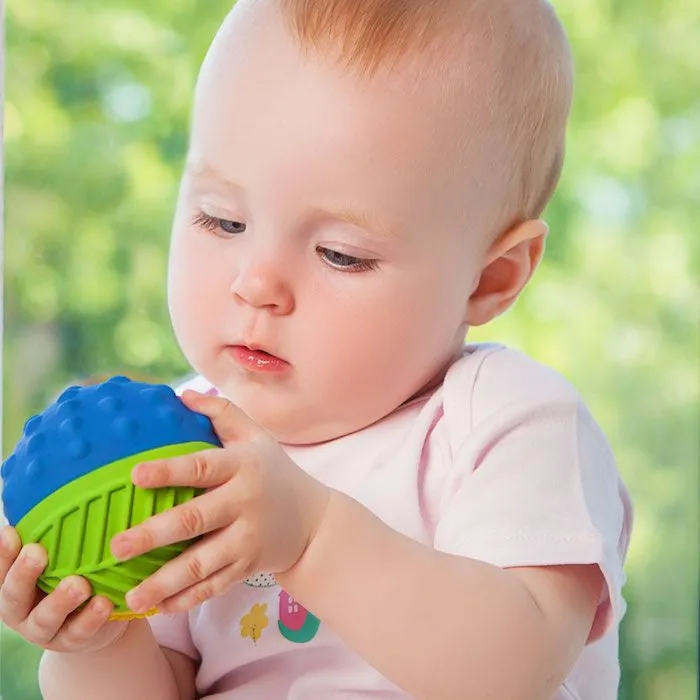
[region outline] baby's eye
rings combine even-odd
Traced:
[[[316,249],[320,257],[330,266],[336,269],[348,272],[362,272],[377,269],[378,265],[378,261],[374,259],[361,258],[342,253],[341,252],[319,246]]]
[[[219,233],[223,232],[230,235],[236,235],[244,233],[247,228],[246,224],[242,222],[214,217],[200,211],[193,217],[193,224],[206,230],[215,233]]]
[[[219,227],[224,231],[228,233],[235,234],[239,234],[245,232],[246,228],[246,224],[238,221],[234,221],[222,219],[218,219]]]

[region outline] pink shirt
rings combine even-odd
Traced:
[[[623,569],[632,519],[630,502],[605,438],[571,386],[555,372],[514,351],[498,346],[467,346],[463,357],[450,367],[442,384],[362,431],[317,446],[286,448],[294,460],[317,479],[354,497],[398,531],[438,550],[490,562],[500,567],[598,563],[607,582],[588,643],[555,700],[612,700],[618,696],[618,626],[626,608],[621,591],[625,579]],[[404,699],[408,696],[340,642],[325,625],[278,587],[272,575],[261,573],[184,615],[158,615],[149,619],[161,645],[178,650],[200,662],[195,684],[201,697],[231,700],[346,700],[364,698]],[[186,385],[204,392],[213,388],[198,377]],[[450,601],[435,600],[436,614],[445,614]],[[429,630],[414,630],[425,637],[426,654],[430,649]],[[337,605],[352,605],[352,600],[339,600]],[[362,595],[362,581],[358,581],[357,596]]]

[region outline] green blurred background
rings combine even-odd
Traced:
[[[698,387],[700,224],[700,5],[697,1],[561,0],[555,4],[569,32],[578,65],[577,91],[564,178],[547,217],[552,230],[546,263],[516,309],[475,337],[503,340],[556,367],[579,387],[611,439],[636,505],[636,523],[627,571],[629,612],[622,629],[623,700],[686,700],[696,696],[698,583]],[[168,382],[189,372],[170,332],[164,295],[167,245],[180,168],[184,158],[192,87],[206,46],[231,4],[228,0],[6,0],[5,203],[5,321],[2,436],[5,456],[16,442],[25,418],[45,405],[64,385],[91,374],[125,372]],[[2,631],[0,689],[3,700],[39,700],[35,671],[40,653],[7,630]]]

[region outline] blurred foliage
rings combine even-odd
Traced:
[[[636,505],[636,523],[628,567],[629,611],[622,628],[623,700],[685,700],[696,696],[698,578],[699,300],[700,256],[700,3],[695,1],[558,0],[554,2],[570,34],[577,62],[577,96],[571,123],[568,156],[562,184],[548,212],[551,233],[547,260],[516,309],[474,337],[495,338],[512,344],[560,370],[578,386],[610,438]],[[230,5],[229,0],[150,0],[6,0],[7,53],[5,118],[6,204],[4,399],[3,443],[5,455],[18,438],[23,422],[70,382],[92,374],[123,372],[168,381],[189,371],[169,329],[165,299],[165,270],[169,230],[185,148],[192,87],[207,45]],[[0,687],[3,700],[37,700],[36,671],[39,652],[4,630]]]

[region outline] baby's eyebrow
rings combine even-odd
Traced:
[[[395,240],[401,237],[396,229],[385,222],[370,214],[361,210],[346,209],[334,210],[319,209],[315,210],[316,215],[324,219],[328,219],[348,223],[356,226],[381,239]]]
[[[213,180],[231,189],[243,190],[243,186],[231,179],[209,164],[195,160],[188,160],[185,166],[186,172],[192,177],[198,179],[206,179]]]

